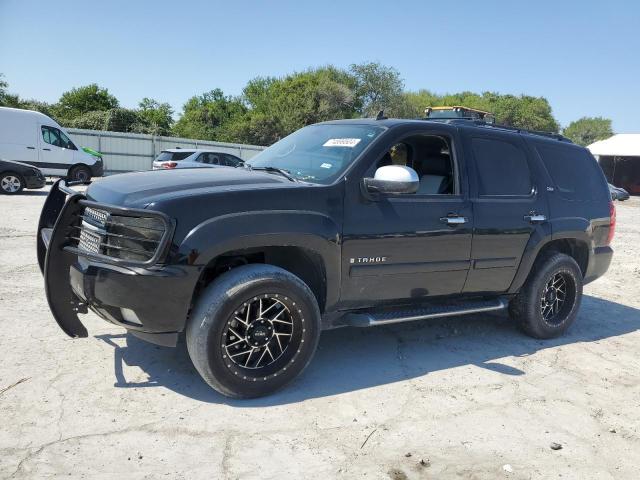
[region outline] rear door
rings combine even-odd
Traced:
[[[549,216],[545,195],[539,191],[545,187],[539,163],[531,157],[522,137],[516,133],[478,132],[478,129],[464,129],[464,146],[471,173],[471,197],[474,220],[474,227],[471,256],[471,266],[463,292],[474,293],[487,292],[492,293],[507,291],[517,270],[528,242],[532,235],[545,235],[550,230],[547,220]]]

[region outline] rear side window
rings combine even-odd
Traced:
[[[155,160],[160,161],[178,161],[183,160],[191,155],[195,152],[187,152],[189,151],[181,152],[176,152],[162,151]]]
[[[535,148],[541,158],[559,193],[563,198],[580,201],[591,200],[601,200],[607,198],[607,192],[603,179],[603,175],[595,160],[585,149],[562,145],[552,145],[537,143]]]
[[[531,177],[527,162],[526,156],[523,150],[510,142],[494,139],[475,137],[471,141],[473,153],[476,161],[479,190],[479,196],[517,196],[529,195],[532,190]]]

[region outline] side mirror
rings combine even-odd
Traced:
[[[365,189],[370,193],[393,194],[411,194],[417,192],[419,185],[419,179],[416,171],[409,167],[396,165],[382,166],[376,170],[374,178],[364,178],[363,180]]]

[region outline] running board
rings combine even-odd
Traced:
[[[419,308],[388,310],[372,310],[349,313],[342,317],[340,323],[347,326],[364,327],[427,319],[462,315],[478,313],[501,310],[506,308],[508,304],[504,299],[494,299],[492,300],[478,300],[455,304],[436,304]]]

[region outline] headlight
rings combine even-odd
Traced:
[[[164,222],[158,218],[144,217],[132,217],[126,216],[110,215],[107,227],[107,241],[105,247],[105,254],[112,257],[137,261],[147,261],[153,257],[165,232]]]
[[[87,207],[83,213],[78,245],[80,249],[114,258],[136,262],[147,262],[155,257],[168,227],[163,219],[156,217],[136,217],[120,215],[96,208]]]

